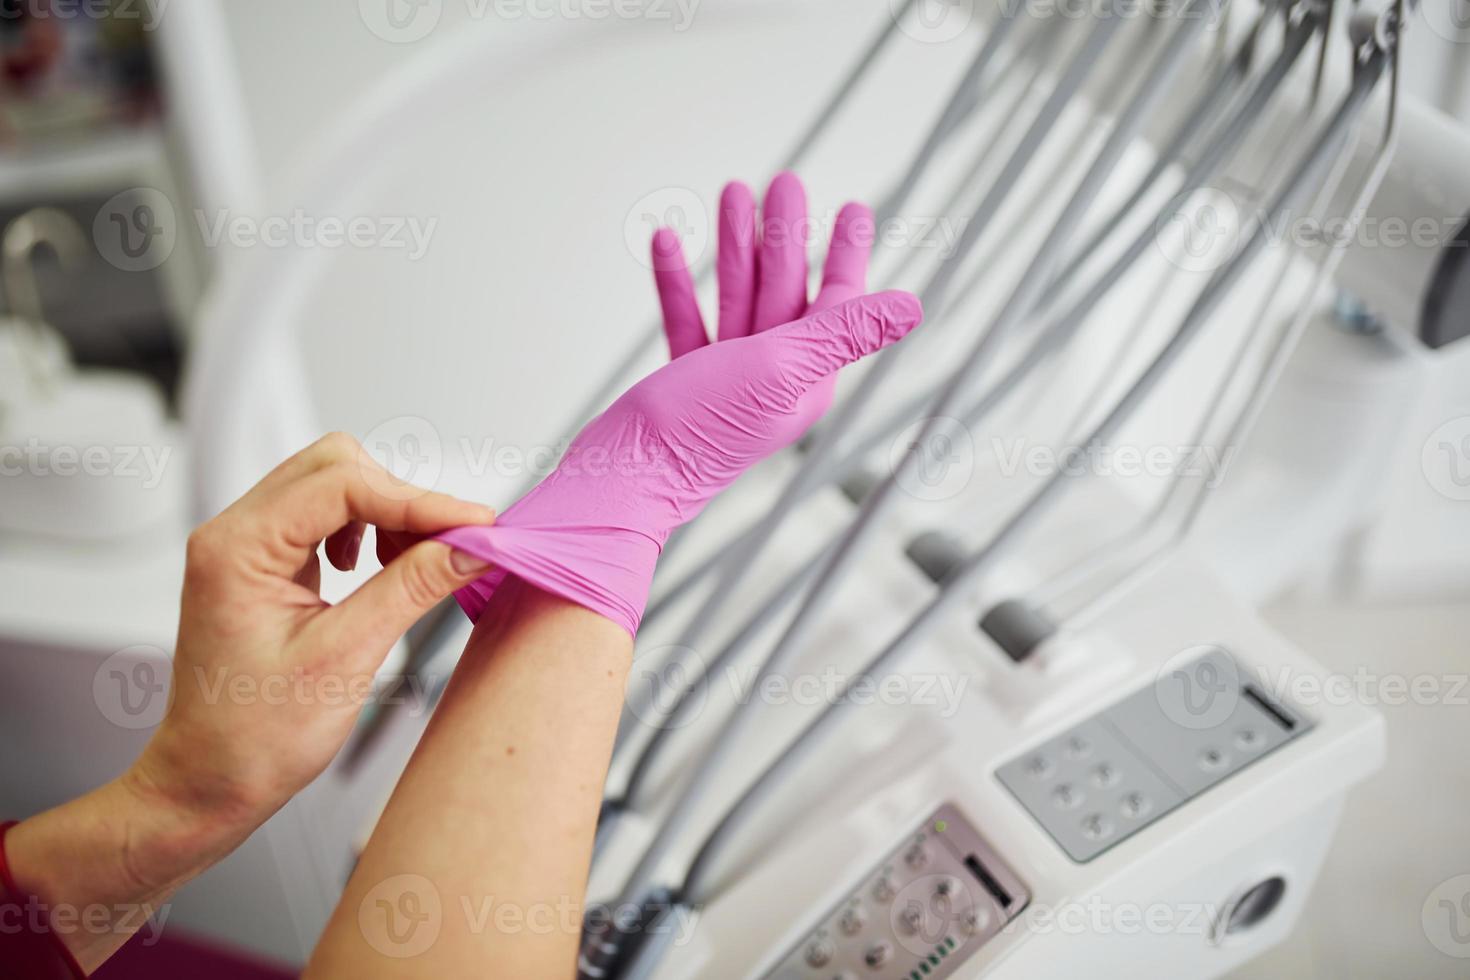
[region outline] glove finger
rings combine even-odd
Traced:
[[[671,359],[676,359],[708,343],[708,335],[698,305],[694,286],[677,233],[668,228],[660,228],[653,237],[651,251],[655,282],[663,315],[665,335],[669,346]]]
[[[746,184],[736,181],[727,185],[722,193],[720,204],[717,274],[719,296],[718,339],[722,341],[747,336],[753,332],[758,272],[757,252],[756,205],[752,192]]]
[[[867,206],[850,202],[839,212],[824,267],[821,289],[808,312],[819,312],[865,293],[868,267],[876,231],[874,216]]]
[[[806,244],[809,228],[805,190],[799,179],[791,172],[782,172],[775,177],[767,191],[763,206],[754,332],[759,333],[803,316],[806,311],[808,270]]]
[[[922,321],[922,307],[917,297],[907,292],[893,290],[852,299],[826,310],[774,329],[767,335],[780,349],[768,361],[794,399],[844,366],[900,340]]]

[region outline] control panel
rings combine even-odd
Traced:
[[[767,976],[775,980],[938,980],[949,975],[1026,907],[1030,892],[954,805],[945,804],[876,867]]]
[[[1267,694],[1262,685],[1245,676],[1236,660],[1223,649],[1209,648],[1198,655],[1175,658],[1150,685],[997,769],[997,778],[1076,863],[1091,860],[1184,803],[1305,733],[1310,727],[1306,719]]]

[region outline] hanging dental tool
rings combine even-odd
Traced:
[[[959,418],[961,426],[973,428],[1005,401],[1038,367],[1070,341],[1094,307],[1148,248],[1155,228],[1174,210],[1177,200],[1205,185],[1244,138],[1247,131],[1263,117],[1264,111],[1304,49],[1313,31],[1314,23],[1306,20],[1289,27],[1284,48],[1222,125],[1208,140],[1184,177],[1180,191],[1143,225],[1144,229],[1095,281],[1089,291],[1037,335],[1022,356]],[[842,481],[856,473],[874,450],[921,417],[930,398],[921,392],[857,439],[857,443],[828,469],[828,479]],[[745,528],[716,551],[714,557],[685,577],[687,589],[721,562],[741,537],[757,530]],[[1277,14],[1274,6],[1263,10],[1232,62],[1241,63],[1266,21]],[[745,632],[747,636],[779,615],[785,604],[763,606]],[[1078,258],[1054,278],[1045,295],[1052,300],[1060,294],[1059,286],[1082,262]],[[813,575],[814,560],[783,583],[788,589]],[[645,719],[657,714],[652,697],[638,705],[639,717]],[[731,653],[728,645],[719,656],[720,663]],[[1216,78],[1211,84],[1226,85],[1229,79]]]
[[[1357,48],[1352,86],[1305,155],[1273,200],[1265,218],[1254,223],[1234,258],[1214,275],[1165,347],[1092,433],[1087,444],[1098,444],[1110,437],[1148,395],[1266,246],[1268,224],[1291,210],[1330,169],[1396,49],[1394,33],[1379,30]],[[680,886],[669,890],[688,906],[695,907],[709,899],[711,873],[739,830],[776,788],[782,776],[794,770],[817,745],[825,731],[841,716],[851,685],[823,710],[742,795],[700,847]],[[856,677],[879,678],[937,622],[991,568],[996,557],[1049,508],[1068,478],[1060,471],[1043,485],[1016,515],[986,545],[952,573],[936,597],[885,650],[857,672]],[[1383,154],[1366,188],[1380,180]]]
[[[906,348],[899,347],[879,355],[856,389],[835,409],[798,469],[759,525],[721,563],[721,574],[703,605],[694,614],[675,645],[677,662],[686,662],[692,659],[677,652],[696,648],[716,616],[785,521],[813,486],[821,486],[843,437],[897,367]],[[955,249],[938,268],[920,294],[932,330],[934,320],[942,318],[943,303],[958,268],[1006,200],[1123,23],[1119,16],[1100,19],[1089,31],[1061,79],[986,196],[967,223]],[[649,705],[638,702],[635,690],[627,718],[637,718]],[[617,743],[623,745],[632,729],[625,722]]]
[[[991,357],[996,347],[1041,299],[1059,250],[1069,241],[1115,167],[1178,72],[1185,66],[1208,20],[1197,15],[1199,0],[1188,0],[1180,10],[1179,22],[1124,107],[1103,145],[1011,295],[933,405],[931,416],[939,420],[954,410],[968,382]],[[802,604],[760,669],[755,685],[782,673],[801,650],[852,561],[894,503],[897,484],[919,461],[918,447],[937,426],[932,419],[896,471],[875,489],[804,597]],[[680,791],[658,837],[651,843],[628,879],[617,905],[637,905],[655,885],[663,864],[725,760],[753,720],[754,714],[736,709],[717,734],[708,755],[699,762]],[[1065,78],[1077,84],[1060,84],[1033,130],[1046,124],[1060,112],[1118,27],[1119,17],[1101,19],[1093,28],[1077,60],[1089,63],[1080,71],[1075,63]],[[952,263],[942,267],[930,284],[931,299],[942,300],[954,275]],[[973,222],[964,236],[973,245],[981,222]],[[922,614],[914,623],[928,626],[936,614]],[[592,939],[600,945],[616,941],[605,933]],[[873,368],[874,375],[895,360],[890,356]],[[999,205],[988,198],[980,210]]]

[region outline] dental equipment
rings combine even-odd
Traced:
[[[957,401],[967,381],[990,356],[993,348],[1031,309],[1040,298],[1051,273],[1052,253],[1068,239],[1176,72],[1182,68],[1206,22],[1202,16],[1185,16],[1194,6],[1186,2],[1179,24],[1122,112],[1088,170],[1009,299],[936,400],[930,418],[945,417]],[[865,501],[862,510],[805,595],[803,603],[760,669],[756,683],[783,671],[810,634],[813,619],[831,597],[846,567],[891,504],[901,473],[916,464],[919,453],[911,447],[900,465]],[[738,711],[725,722],[712,748],[684,784],[665,823],[665,835],[655,839],[630,874],[618,904],[643,902],[676,834],[689,819],[693,806],[718,772],[720,764],[750,724],[752,713]],[[1105,19],[1094,26],[1080,56],[1064,77],[1071,84],[1061,83],[1032,131],[1049,125],[1118,28],[1119,19]],[[925,299],[942,298],[953,275],[953,261],[941,268],[925,291]],[[978,221],[967,227],[965,237],[972,245],[979,233]],[[599,953],[609,940],[600,937],[588,954]],[[914,446],[937,428],[931,420]],[[890,356],[874,368],[874,373],[895,360]],[[1003,177],[996,190],[1009,190]],[[921,624],[935,613],[915,620]],[[1001,544],[1009,535],[996,539]]]
[[[1256,223],[1231,262],[1214,276],[1170,341],[1086,441],[1089,446],[1106,440],[1147,395],[1264,247],[1266,222],[1287,212],[1333,160],[1383,71],[1388,56],[1381,46],[1368,44],[1360,57],[1351,89],[1317,137],[1315,143],[1275,197],[1267,217]],[[813,750],[852,694],[850,684],[839,694],[741,796],[699,848],[680,885],[669,891],[676,901],[696,908],[708,899],[706,878],[734,832],[751,813],[757,812],[779,778],[796,767]],[[985,547],[953,571],[942,585],[938,596],[876,657],[857,673],[863,677],[881,676],[926,633],[942,613],[959,600],[988,569],[999,551],[1038,518],[1066,481],[1060,473],[1048,480],[1021,511],[1012,517]],[[1264,713],[1278,717],[1289,734],[1301,724],[1278,706],[1260,701]],[[653,964],[640,960],[627,975],[645,977]]]

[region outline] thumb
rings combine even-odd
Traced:
[[[762,336],[780,347],[770,362],[786,382],[804,391],[847,365],[900,340],[922,321],[923,313],[919,299],[908,292],[893,290],[852,299],[810,316],[778,327]]]
[[[490,567],[489,563],[434,540],[426,540],[407,549],[345,599],[323,614],[324,624],[335,648],[348,656],[380,656],[418,620],[448,595],[482,577]]]

